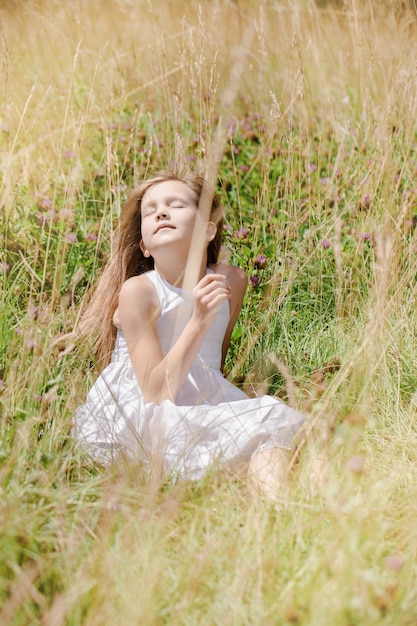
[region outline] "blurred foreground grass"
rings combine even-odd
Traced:
[[[300,624],[329,625],[414,624],[417,618],[416,541],[416,315],[416,84],[415,17],[396,5],[346,3],[343,8],[322,8],[309,2],[114,2],[45,2],[1,5],[0,145],[1,149],[1,392],[0,622],[6,624],[147,624]],[[60,338],[75,326],[84,296],[110,253],[109,241],[119,210],[133,184],[159,168],[173,167],[207,168],[214,155],[226,217],[224,256],[249,271],[250,285],[227,364],[229,375],[247,391],[260,390],[283,397],[305,411],[317,427],[294,472],[291,489],[277,506],[251,499],[242,478],[214,474],[199,483],[152,491],[138,467],[106,471],[94,466],[70,438],[71,418],[95,376],[87,343],[72,349]],[[327,451],[331,469],[327,484],[313,497],[308,482],[309,464],[316,451]]]

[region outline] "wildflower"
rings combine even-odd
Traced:
[[[22,328],[19,327],[15,329],[15,331],[18,336],[22,336],[23,335],[23,331]]]
[[[310,163],[309,168],[310,173],[314,173],[317,169],[317,165],[314,163]]]
[[[28,307],[28,315],[29,319],[34,320],[38,317],[39,312],[39,308],[38,306],[33,304],[34,303],[30,303]]]
[[[115,184],[114,187],[114,192],[117,193],[123,193],[126,191],[127,187],[127,185],[125,184]]]
[[[67,149],[64,154],[64,156],[67,160],[71,160],[75,158],[76,155],[75,154],[72,150],[68,149]]]
[[[285,239],[291,240],[295,239],[296,235],[296,233],[295,229],[291,224],[288,229],[285,229],[280,232],[280,237],[281,235],[282,239],[287,240]]]
[[[326,238],[322,240],[321,245],[324,250],[329,249],[331,246],[331,241],[327,238]]]
[[[36,215],[37,223],[38,221],[39,226],[43,227],[49,224],[50,221],[55,222],[57,218],[57,213],[53,210],[52,209],[44,213],[38,212]]]
[[[39,212],[37,212],[36,215],[36,219],[38,223],[39,226],[45,226],[47,222],[46,214],[43,214]]]
[[[33,339],[29,337],[27,337],[24,342],[24,346],[27,350],[31,351],[34,349],[35,345],[35,343]]]
[[[77,243],[77,238],[75,234],[73,233],[66,233],[64,238],[66,242],[71,243]]]
[[[393,554],[395,555],[388,556],[385,561],[385,565],[390,569],[396,571],[400,570],[403,566],[404,565],[404,561],[403,557],[399,554]]]
[[[312,382],[316,385],[321,385],[324,383],[325,379],[325,373],[321,370],[317,370],[312,372]]]
[[[260,281],[259,277],[256,275],[251,275],[249,278],[249,280],[251,287],[255,289],[259,287]]]
[[[63,221],[69,221],[74,219],[74,213],[75,212],[70,209],[63,207],[59,212],[59,218]]]
[[[240,168],[243,171],[247,171],[249,170],[249,166],[245,165],[241,165]]]
[[[363,468],[364,460],[362,455],[357,455],[349,459],[345,465],[346,469],[354,474],[361,474],[363,470]]]
[[[362,204],[368,208],[370,207],[371,202],[371,198],[369,194],[365,194],[365,195],[362,200]]]
[[[234,134],[236,132],[237,128],[237,122],[234,118],[226,123],[226,127],[228,132],[230,136]]]
[[[44,209],[51,209],[53,204],[51,199],[48,197],[43,197],[39,199],[37,205],[38,203],[39,208]]]
[[[10,270],[10,266],[8,263],[4,262],[0,262],[0,274],[8,275],[6,274],[8,274]]]
[[[49,322],[50,316],[50,312],[48,308],[49,307],[46,307],[44,308],[38,312],[37,316],[39,321],[44,324]]]
[[[259,268],[257,269],[262,269],[266,266],[267,258],[263,255],[258,255],[258,256],[255,260],[255,267]]]
[[[90,242],[98,241],[97,240],[98,238],[96,234],[92,233],[87,233],[85,237],[85,241]]]
[[[242,228],[238,230],[233,232],[233,237],[236,239],[242,240],[246,238],[248,234],[248,230],[246,228],[242,227]]]
[[[371,233],[365,231],[351,230],[351,235],[358,241],[362,240],[363,241],[370,241],[371,239]]]
[[[360,201],[356,205],[358,210],[361,211],[368,211],[371,205],[371,197],[369,194],[365,194]]]
[[[414,231],[417,225],[417,216],[413,216],[413,217],[414,218],[405,220],[404,224],[406,232],[410,232]]]

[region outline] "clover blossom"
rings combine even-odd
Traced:
[[[259,269],[263,269],[266,266],[267,260],[266,256],[262,255],[258,255],[256,259],[255,260],[255,267]]]

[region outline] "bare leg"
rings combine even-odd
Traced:
[[[281,496],[288,479],[289,467],[288,453],[282,449],[276,448],[261,450],[253,456],[248,467],[248,475],[249,485],[255,493],[266,496],[267,498],[274,499]]]
[[[318,495],[325,487],[328,476],[329,470],[329,462],[326,453],[321,453],[318,457],[314,458],[311,464],[309,474],[310,492],[312,496]]]

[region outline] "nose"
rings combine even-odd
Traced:
[[[166,219],[168,216],[168,212],[166,208],[164,207],[160,207],[156,212],[156,219],[159,220],[162,218]]]

